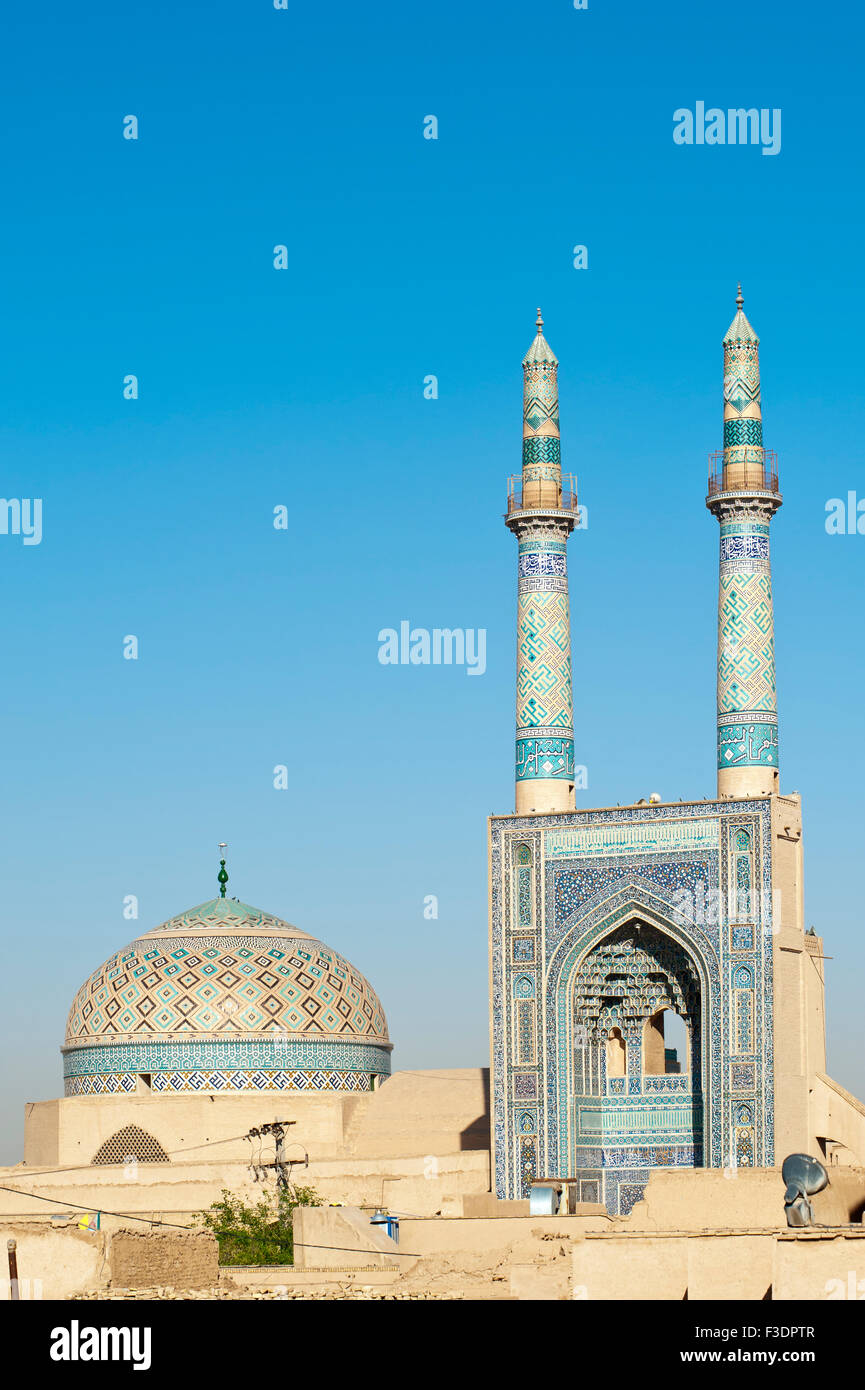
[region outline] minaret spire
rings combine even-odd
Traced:
[[[724,376],[723,450],[710,456],[709,494],[705,505],[720,521],[717,700],[718,759],[718,797],[729,798],[769,795],[778,787],[778,724],[775,674],[774,627],[769,534],[772,517],[782,503],[774,454],[763,447],[758,338],[744,312],[741,284],[737,285],[736,314],[723,340]]]
[[[568,811],[574,808],[574,739],[569,607],[566,547],[578,517],[575,480],[570,476],[563,481],[561,469],[556,358],[543,335],[543,318],[539,307],[536,320],[537,334],[523,361],[524,393],[522,474],[510,479],[506,523],[519,540],[516,766],[516,813]]]

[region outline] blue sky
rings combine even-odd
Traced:
[[[704,509],[706,452],[721,445],[721,345],[740,279],[761,344],[766,445],[778,450],[785,504],[773,528],[783,787],[804,795],[807,915],[827,940],[830,1072],[849,1088],[865,1091],[860,997],[865,970],[861,925],[863,590],[865,536],[826,536],[826,500],[864,489],[862,365],[861,14],[849,6],[763,3],[721,23],[712,7],[591,0],[583,12],[569,2],[272,6],[271,1],[150,4],[43,5],[6,16],[0,88],[3,186],[0,453],[4,496],[43,498],[43,543],[0,535],[3,650],[2,904],[4,967],[0,1162],[20,1156],[23,1102],[60,1094],[62,1030],[71,996],[90,971],[134,934],[121,903],[137,894],[143,930],[216,892],[216,842],[229,840],[230,891],[321,936],[371,977],[387,1010],[399,1068],[487,1063],[486,814],[512,810],[515,545],[501,522],[507,476],[520,468],[521,362],[540,303],[560,368],[564,468],[577,472],[590,527],[571,542],[577,760],[590,771],[579,805],[713,795],[717,524]],[[376,634],[405,618],[415,625],[487,629],[487,673],[473,680],[458,668],[380,666]],[[782,151],[673,144],[673,111],[696,104],[782,110]],[[140,659],[122,660],[124,635],[139,636]],[[121,138],[125,115],[138,115],[139,140]],[[274,245],[289,247],[289,269],[273,270]],[[122,399],[126,374],[139,377],[139,400]],[[588,246],[588,270],[572,268],[574,244]],[[289,789],[273,789],[274,765],[289,767]],[[272,527],[276,505],[289,507],[289,530]],[[427,114],[438,116],[439,139],[422,138]],[[423,399],[426,375],[438,376],[439,399]],[[439,898],[438,920],[422,915],[427,894]]]

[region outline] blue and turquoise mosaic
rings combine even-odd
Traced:
[[[544,464],[561,465],[561,446],[559,438],[551,436],[535,436],[523,438],[522,457],[524,465]]]
[[[329,1085],[341,1089],[364,1089],[372,1075],[390,1075],[390,1045],[382,1006],[368,982],[345,958],[288,923],[233,899],[212,899],[139,937],[96,970],[79,990],[70,1011],[63,1054],[68,1093],[85,1094],[127,1090],[129,1077],[151,1075],[152,1090],[317,1088],[322,1073],[333,1073]]]
[[[763,435],[762,420],[758,418],[747,418],[742,418],[725,420],[723,428],[723,444],[725,448],[743,445],[763,446]]]
[[[531,550],[526,553],[520,555],[518,563],[518,574],[520,578],[527,578],[535,576],[548,576],[567,577],[567,559],[565,554],[556,553],[545,550]]]
[[[152,1094],[194,1093],[198,1094],[281,1091],[340,1091],[363,1092],[373,1089],[373,1075],[354,1071],[321,1070],[317,1071],[270,1071],[258,1070],[253,1072],[231,1071],[160,1072],[153,1075],[150,1085]],[[65,1083],[65,1096],[74,1096],[114,1094],[132,1094],[140,1091],[140,1078],[136,1074],[116,1073],[69,1077]]]
[[[656,1166],[705,1164],[713,1167],[774,1161],[774,1098],[772,1045],[771,883],[769,801],[752,801],[619,809],[562,816],[496,818],[491,822],[493,1073],[495,1186],[501,1198],[525,1192],[527,1171],[516,1108],[535,1084],[540,1099],[532,1161],[544,1176],[574,1176],[596,1185],[610,1211],[626,1211]],[[691,1013],[692,1049],[682,1074],[641,1075],[640,1017],[596,1019],[603,1027],[594,1039],[575,1003],[595,953],[603,943],[628,940],[629,925],[638,922],[667,942],[656,977],[667,980],[677,1012]],[[535,1068],[527,1073],[521,1040],[529,1021],[509,1003],[521,963],[512,950],[520,931],[510,879],[518,871],[513,841],[531,846],[537,901],[545,903],[534,960],[545,988],[537,999],[521,998],[518,1010],[533,1010],[534,1033],[545,1042]],[[655,852],[623,853],[620,827],[657,821],[683,825],[682,843],[694,841],[693,821],[715,826],[717,850],[672,848],[669,830],[657,835]],[[569,829],[619,827],[609,835],[610,852],[568,860]],[[614,1021],[625,1028],[627,1075],[606,1077],[606,1046],[600,1043]],[[545,856],[545,833],[553,831],[554,858]],[[592,1125],[605,1141],[592,1144]],[[675,994],[677,977],[688,996]]]
[[[733,723],[726,722],[718,725],[717,735],[718,769],[741,766],[779,766],[779,744],[777,719],[764,719],[759,722],[748,721]]]
[[[720,533],[717,694],[718,724],[718,768],[722,770],[742,766],[778,766],[778,733],[773,610],[768,521],[755,518],[746,520],[721,520]]]
[[[564,555],[567,550],[567,542],[552,540],[543,537],[538,537],[531,540],[520,541],[518,545],[518,553],[520,557],[530,554],[541,552],[549,552]]]
[[[390,1075],[390,1049],[371,1043],[305,1040],[279,1035],[264,1039],[163,1042],[121,1042],[63,1048],[66,1095],[98,1094],[134,1090],[136,1077],[149,1076],[151,1091],[217,1091],[275,1089],[369,1089],[371,1076],[384,1078]]]
[[[538,779],[560,779],[573,780],[575,762],[573,733],[565,730],[562,734],[541,738],[517,738],[515,756],[516,780]]]

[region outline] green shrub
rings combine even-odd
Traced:
[[[293,1263],[292,1213],[297,1206],[318,1206],[323,1204],[312,1187],[290,1185],[267,1193],[255,1205],[248,1205],[239,1197],[224,1189],[220,1200],[212,1204],[208,1211],[199,1214],[198,1219],[204,1228],[211,1231],[218,1241],[220,1265],[287,1265]]]

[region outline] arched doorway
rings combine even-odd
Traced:
[[[703,1166],[703,1102],[701,1076],[702,1000],[699,970],[684,947],[658,927],[635,917],[598,941],[581,962],[572,979],[573,1054],[570,1131],[572,1172],[586,1181],[586,1196],[595,1189],[611,1211],[627,1211],[640,1194],[653,1167]]]

